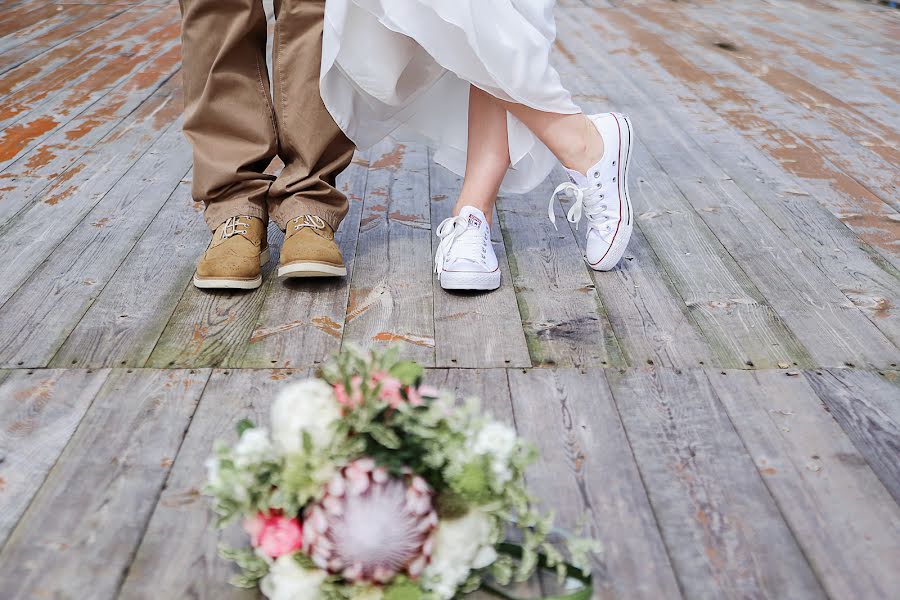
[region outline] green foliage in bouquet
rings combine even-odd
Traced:
[[[475,398],[459,403],[452,395],[422,386],[424,370],[414,362],[401,360],[395,350],[367,353],[352,349],[338,355],[323,366],[317,378],[284,390],[273,406],[272,435],[248,422],[239,423],[240,440],[233,448],[219,443],[209,464],[209,483],[204,491],[212,497],[220,526],[237,518],[258,515],[287,515],[303,522],[305,546],[291,555],[299,569],[320,569],[319,597],[340,599],[407,600],[444,599],[479,588],[486,576],[501,586],[528,579],[538,566],[555,569],[562,579],[579,570],[587,578],[590,554],[598,548],[594,541],[567,536],[565,544],[569,560],[550,540],[554,516],[541,512],[525,487],[524,472],[538,457],[534,447],[517,437],[513,429],[486,416]],[[424,550],[427,560],[390,574],[371,572],[351,581],[346,571],[326,570],[327,559],[340,561],[339,551],[327,544],[331,555],[308,545],[314,506],[331,506],[341,495],[345,480],[364,484],[393,481],[428,491],[422,514],[436,515],[436,527]],[[271,568],[283,568],[258,548],[254,551],[224,551],[243,571],[235,583],[252,587],[262,580],[265,593],[273,591],[277,577],[267,577]],[[479,537],[478,558],[457,556],[474,536]],[[519,530],[515,553],[502,541],[510,528]],[[472,563],[460,571],[457,563],[464,560]]]

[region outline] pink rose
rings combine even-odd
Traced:
[[[415,407],[421,406],[423,403],[423,399],[419,389],[411,386],[406,388],[406,394],[410,404]]]
[[[268,515],[260,513],[253,517],[245,519],[243,524],[245,531],[251,536],[251,543],[254,548],[259,548],[263,553],[272,558],[276,558],[299,551],[302,547],[302,526],[296,518],[288,518],[276,511],[271,511]]]
[[[399,380],[383,372],[377,372],[372,377],[373,385],[380,385],[379,392],[380,398],[385,401],[393,408],[397,408],[405,401],[401,394],[402,384]]]
[[[335,384],[334,389],[337,402],[343,406],[350,408],[356,407],[362,404],[363,398],[361,387],[362,379],[358,374],[351,379],[351,389],[349,394],[343,384]]]

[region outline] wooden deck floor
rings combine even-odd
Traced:
[[[544,459],[530,472],[530,484],[571,526],[586,511],[591,529],[607,546],[597,562],[598,598],[737,598],[882,600],[900,590],[900,220],[900,12],[850,0],[691,2],[561,1],[557,64],[586,110],[612,107],[632,115],[638,136],[632,184],[638,226],[622,267],[607,275],[590,272],[581,260],[581,232],[549,224],[545,205],[559,174],[530,195],[500,199],[495,240],[503,271],[503,288],[489,296],[442,293],[431,274],[432,226],[449,213],[461,181],[430,161],[427,148],[386,143],[358,157],[341,180],[352,208],[338,235],[351,273],[344,281],[279,283],[272,274],[282,233],[269,231],[275,254],[262,289],[249,293],[203,293],[190,285],[195,260],[209,239],[199,208],[190,198],[190,151],[180,132],[179,19],[176,2],[1,0],[0,24],[0,594],[4,599],[247,598],[250,594],[228,587],[201,487],[210,446],[244,416],[264,417],[273,389],[308,372],[343,344],[396,345],[428,367],[430,382],[485,397],[491,408],[539,445]]]

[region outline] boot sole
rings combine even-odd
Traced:
[[[279,267],[278,272],[278,276],[283,279],[298,278],[329,277],[343,277],[347,275],[347,271],[345,266],[337,266],[330,264],[312,261],[306,261],[304,262],[298,262]]]
[[[262,283],[262,276],[260,275],[252,279],[238,278],[200,278],[195,274],[193,280],[194,286],[200,289],[256,289],[260,287]],[[260,267],[268,263],[271,255],[268,248],[260,253]]]

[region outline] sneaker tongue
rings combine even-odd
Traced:
[[[578,171],[566,168],[567,173],[572,180],[574,184],[580,187],[586,187],[588,180],[586,176]]]
[[[468,227],[479,229],[486,223],[486,219],[484,213],[480,210],[474,207],[468,206],[464,206],[460,212],[459,216],[463,217],[467,222]]]

